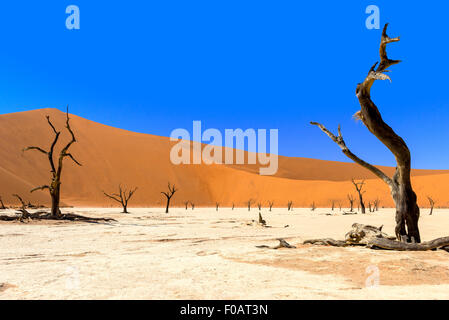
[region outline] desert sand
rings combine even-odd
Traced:
[[[192,201],[198,206],[214,206],[217,201],[222,205],[242,205],[250,199],[259,202],[275,201],[275,206],[284,207],[291,199],[296,207],[308,207],[314,201],[318,207],[329,207],[333,201],[347,206],[347,194],[355,192],[350,178],[367,179],[365,199],[369,202],[379,198],[382,206],[391,207],[393,203],[387,186],[370,172],[356,164],[301,158],[279,157],[279,170],[275,176],[260,176],[256,165],[174,165],[168,160],[172,144],[167,137],[136,133],[111,127],[72,115],[71,120],[72,127],[76,134],[78,142],[73,145],[71,151],[84,166],[79,167],[67,160],[64,166],[62,192],[62,203],[67,206],[88,207],[109,207],[117,205],[105,197],[101,191],[116,192],[120,183],[126,186],[139,188],[129,206],[146,207],[162,207],[165,202],[160,192],[166,189],[168,180],[180,189],[172,203],[180,206],[186,201]],[[37,152],[22,152],[23,148],[32,145],[48,148],[54,136],[44,117],[49,115],[57,128],[64,128],[65,113],[54,109],[39,109],[31,111],[0,115],[0,134],[2,141],[0,152],[0,195],[6,204],[18,204],[12,193],[19,193],[25,200],[38,204],[48,204],[49,198],[45,190],[29,194],[31,189],[49,182],[49,164],[43,155]],[[439,187],[449,184],[449,170],[412,170],[413,184],[420,206],[428,206],[427,195],[432,196],[440,207],[449,207],[449,189]],[[63,130],[60,142],[67,140],[67,132]],[[385,172],[392,174],[395,168],[382,168]],[[336,146],[331,152],[340,153]]]
[[[83,208],[63,210],[87,215],[116,218],[117,222],[96,224],[62,222],[0,223],[0,299],[449,299],[449,257],[446,251],[422,252],[395,252],[355,248],[318,247],[301,244],[304,239],[327,237],[341,239],[354,222],[379,226],[384,224],[384,231],[393,235],[394,225],[394,212],[390,208],[374,213],[344,216],[339,211],[300,209],[289,212],[285,209],[261,210],[271,229],[252,224],[251,220],[257,219],[258,210],[254,208],[249,212],[242,208],[236,210],[203,208],[192,211],[176,208],[166,215],[161,208],[132,209],[129,215],[121,214],[118,209]],[[423,241],[446,235],[449,228],[449,210],[437,209],[432,217],[423,209],[420,224]],[[297,249],[258,249],[259,245],[276,246],[279,236],[285,239]],[[378,271],[378,283],[372,280]]]

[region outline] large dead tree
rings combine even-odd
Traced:
[[[365,80],[357,85],[356,94],[362,109],[354,115],[362,121],[371,133],[375,136],[391,151],[395,158],[397,165],[395,173],[392,177],[387,176],[383,171],[361,159],[349,150],[342,136],[340,126],[338,128],[338,136],[336,136],[322,125],[315,122],[310,123],[317,126],[333,140],[342,150],[344,154],[358,164],[369,170],[382,180],[389,186],[396,208],[396,226],[395,231],[397,239],[403,242],[421,242],[420,234],[418,224],[420,213],[417,203],[417,197],[412,187],[410,175],[411,171],[411,157],[409,149],[403,139],[395,133],[393,129],[385,123],[377,107],[371,99],[371,88],[376,80],[392,80],[384,73],[389,72],[388,67],[397,64],[401,60],[392,60],[388,58],[386,49],[388,44],[399,41],[400,37],[394,38],[390,38],[387,34],[388,23],[383,30],[380,47],[380,63],[376,62],[371,68]]]
[[[352,182],[358,194],[359,198],[359,205],[361,209],[362,214],[365,214],[366,212],[365,204],[363,199],[363,195],[365,192],[366,191],[362,191],[362,189],[365,183],[365,181],[357,182],[353,179],[352,178]]]
[[[70,158],[76,165],[81,166],[81,165],[69,151],[70,148],[76,141],[75,135],[70,126],[68,110],[67,107],[66,118],[66,128],[70,135],[71,139],[60,152],[56,166],[53,155],[55,147],[60,137],[61,131],[57,131],[50,119],[48,115],[45,117],[55,136],[48,152],[40,147],[31,146],[24,149],[24,151],[34,150],[45,154],[48,158],[51,169],[52,178],[50,184],[37,187],[31,190],[31,192],[48,189],[51,197],[51,217],[57,217],[61,216],[60,205],[61,178],[63,166],[63,160],[66,158]]]
[[[168,184],[168,191],[166,192],[160,192],[165,196],[167,200],[166,205],[166,209],[165,213],[169,213],[169,207],[171,199],[173,196],[178,190],[173,183],[173,185],[171,185],[169,181]],[[218,211],[218,206],[217,209]],[[193,210],[193,207],[192,208]]]
[[[138,189],[137,187],[133,189],[127,190],[120,185],[119,186],[119,193],[109,194],[103,191],[104,195],[109,198],[121,204],[123,208],[123,212],[121,213],[129,213],[127,209],[128,207],[128,203],[129,201],[137,190]]]

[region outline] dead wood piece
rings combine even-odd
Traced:
[[[373,226],[354,223],[351,230],[346,235],[344,240],[336,240],[327,238],[325,239],[313,239],[304,241],[303,244],[308,244],[340,247],[357,246],[365,246],[372,249],[379,249],[401,251],[426,251],[440,249],[449,251],[449,237],[438,238],[431,241],[420,243],[410,243],[397,241],[395,236],[390,236],[382,231],[383,226],[378,228]]]
[[[276,246],[271,247],[266,245],[256,246],[258,248],[264,248],[278,250],[276,249],[285,248],[292,249],[296,248],[296,247],[289,244],[288,242],[281,238],[278,238],[279,244]]]

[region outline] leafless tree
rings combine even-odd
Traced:
[[[262,208],[262,203],[260,202],[259,201],[257,205],[259,210],[259,212]]]
[[[7,209],[6,206],[5,206],[1,196],[0,197],[0,209],[3,210]]]
[[[274,205],[274,201],[268,201],[269,210],[271,213],[272,209],[273,205]]]
[[[195,204],[192,202],[191,203],[191,207],[193,211],[195,207]]]
[[[248,211],[250,211],[251,207],[251,206],[254,201],[253,199],[249,199],[247,202]]]
[[[378,199],[374,200],[374,210],[372,211],[379,211],[380,200],[377,198]]]
[[[353,212],[354,202],[355,200],[352,194],[348,194],[347,197],[350,203],[350,212]]]
[[[335,205],[335,200],[332,200],[331,205],[331,211],[334,211]]]
[[[339,211],[342,211],[342,204],[343,203],[339,202],[338,201]]]
[[[342,150],[344,154],[358,164],[369,170],[386,183],[390,188],[392,197],[396,206],[396,226],[395,231],[397,239],[403,242],[413,242],[420,243],[421,239],[418,224],[420,214],[416,195],[412,188],[410,175],[411,173],[411,157],[409,149],[403,139],[395,133],[393,129],[385,123],[377,107],[371,99],[371,88],[376,80],[391,80],[385,72],[389,71],[388,67],[397,64],[401,60],[392,60],[388,58],[386,49],[388,44],[399,41],[400,37],[394,38],[390,38],[387,34],[387,23],[383,30],[380,47],[380,65],[376,62],[371,68],[365,80],[357,85],[356,94],[362,109],[354,115],[361,120],[371,133],[379,139],[393,154],[397,162],[395,174],[391,178],[378,168],[364,161],[351,152],[343,139],[340,127],[338,129],[338,136],[336,136],[322,125],[314,122],[311,124],[316,125],[332,139]]]
[[[374,210],[373,210],[371,201],[369,201],[368,204],[369,212],[374,212]]]
[[[294,210],[293,209],[293,201],[290,200],[290,202],[289,200],[287,205],[288,211]]]
[[[174,183],[172,186],[169,181],[168,184],[168,191],[166,192],[160,192],[165,196],[167,200],[166,205],[166,209],[165,213],[169,213],[169,209],[170,201],[173,196],[178,190],[177,188],[176,190]]]
[[[13,197],[15,197],[19,200],[21,204],[21,208],[17,210],[22,214],[21,217],[18,219],[23,222],[23,220],[30,218],[31,214],[26,210],[26,204],[25,202],[20,195],[16,194],[13,194]]]
[[[61,132],[56,130],[48,115],[46,117],[48,123],[55,135],[54,139],[50,147],[49,152],[39,147],[31,146],[24,149],[24,151],[34,150],[45,154],[48,158],[51,169],[52,179],[50,184],[37,187],[31,190],[31,192],[39,190],[49,190],[52,205],[51,210],[51,216],[56,217],[61,216],[60,205],[61,176],[63,167],[63,160],[67,157],[71,159],[77,165],[82,166],[69,151],[69,149],[76,140],[74,133],[70,126],[68,110],[67,107],[66,118],[66,130],[70,133],[71,139],[60,152],[57,165],[56,167],[53,155],[54,149],[59,139]]]
[[[104,191],[103,192],[104,195],[109,198],[121,204],[123,208],[123,213],[129,213],[127,209],[128,207],[128,203],[129,201],[137,190],[138,189],[137,187],[133,189],[127,190],[120,185],[119,186],[119,193],[117,193],[109,194]]]
[[[311,207],[311,211],[315,211],[316,209],[316,207],[315,202],[312,202]]]
[[[365,183],[365,181],[357,182],[353,179],[352,178],[352,182],[359,196],[359,203],[361,210],[362,214],[364,214],[366,213],[365,204],[363,200],[363,195],[365,192],[366,191],[362,191],[362,189]]]
[[[185,210],[188,210],[188,206],[190,202],[191,201],[186,201],[184,202],[185,206]]]
[[[232,202],[232,209],[233,211],[235,207],[235,203],[233,202]]]
[[[430,215],[434,214],[433,213],[433,209],[434,209],[435,202],[431,196],[427,196],[428,202],[429,200],[430,208]]]
[[[219,202],[216,202],[216,211],[218,211],[219,207]]]

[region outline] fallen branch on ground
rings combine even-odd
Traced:
[[[338,247],[359,246],[365,246],[372,249],[379,249],[401,251],[424,251],[441,249],[449,251],[449,237],[445,237],[422,243],[410,243],[397,241],[395,237],[389,236],[386,233],[382,232],[382,227],[378,228],[373,226],[359,224],[355,223],[352,227],[352,230],[347,233],[344,240],[324,239],[313,239],[304,241],[303,244],[321,245]]]
[[[19,212],[16,213],[19,215],[13,216],[4,215],[0,216],[0,221],[16,221],[25,222],[25,220],[34,220],[38,221],[41,220],[64,221],[76,221],[89,223],[110,222],[116,222],[116,220],[111,218],[98,218],[88,217],[70,213],[65,214],[61,214],[60,216],[55,217],[50,213],[43,211],[39,211],[34,213],[30,213],[26,210],[26,216],[24,216],[24,213],[21,208]]]

